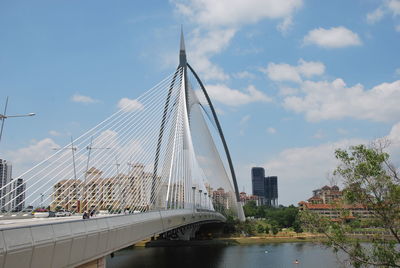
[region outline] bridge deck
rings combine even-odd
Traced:
[[[0,267],[73,267],[101,257],[155,235],[186,225],[208,222],[225,221],[225,219],[221,214],[214,212],[198,211],[194,213],[189,209],[154,211],[145,213],[96,217],[82,221],[79,217],[36,219],[10,220],[9,224],[2,224],[0,231]]]

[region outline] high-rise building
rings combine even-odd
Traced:
[[[4,159],[0,159],[0,209],[3,211],[9,211],[11,207],[12,206],[10,204],[6,205],[8,202],[9,204],[11,187],[10,183],[12,179],[12,165],[5,160]]]
[[[22,178],[20,178],[13,180],[12,177],[12,167],[11,163],[3,159],[0,159],[0,207],[1,211],[20,211],[24,208],[25,204],[25,192],[26,186]]]
[[[253,195],[260,197],[260,204],[271,206],[278,206],[278,185],[277,180],[278,180],[277,176],[271,176],[265,177],[265,172],[264,168],[260,167],[253,167],[251,172],[252,178],[252,185]]]
[[[252,171],[252,189],[253,195],[260,196],[264,196],[265,194],[265,172],[264,168],[260,167],[253,167],[251,173]]]
[[[278,189],[277,176],[267,176],[269,177],[265,177],[265,191],[266,205],[272,206],[274,207],[278,206]]]
[[[11,207],[12,205],[12,211],[18,212],[23,210],[25,206],[25,195],[26,185],[22,178],[18,178],[12,181],[12,192],[11,196],[12,200]]]

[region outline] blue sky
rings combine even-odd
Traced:
[[[117,104],[121,98],[134,99],[174,71],[177,64],[180,28],[184,24],[188,60],[201,76],[216,105],[238,175],[240,188],[251,192],[250,169],[253,165],[264,166],[268,175],[278,175],[280,203],[291,204],[308,198],[312,190],[328,183],[327,175],[336,165],[333,155],[333,149],[359,143],[368,143],[377,138],[388,138],[392,142],[389,151],[393,154],[395,163],[400,163],[396,157],[400,150],[400,0],[356,0],[320,1],[295,0],[233,1],[229,0],[153,1],[93,1],[0,1],[0,101],[5,103],[5,97],[10,96],[8,114],[35,112],[36,117],[7,120],[0,150],[2,156],[12,161],[16,168],[29,162],[24,155],[47,156],[50,146],[68,143],[71,134],[77,136],[118,109]]]

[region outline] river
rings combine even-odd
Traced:
[[[165,267],[182,268],[243,268],[241,267],[252,268],[311,268],[315,267],[332,268],[343,267],[343,263],[339,258],[343,260],[343,256],[338,256],[330,249],[318,244],[298,242],[299,243],[284,243],[230,246],[188,247],[143,248],[139,247],[116,252],[113,258],[107,257],[107,268],[161,268]],[[299,261],[299,264],[294,264],[295,259]]]

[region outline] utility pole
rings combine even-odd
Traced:
[[[90,144],[90,145],[86,147],[87,151],[88,151],[88,155],[86,167],[85,176],[85,181],[86,179],[87,173],[89,168],[89,164],[91,155],[91,151],[94,149],[99,150],[108,150],[112,148],[108,147],[93,147],[93,137],[91,137]]]
[[[70,149],[72,153],[72,160],[73,166],[74,178],[76,181],[77,177],[76,173],[75,156],[75,152],[77,149],[74,145],[73,141],[73,137],[71,135],[71,145],[70,147],[60,148],[53,148],[53,150],[64,150],[68,149],[68,150]]]

